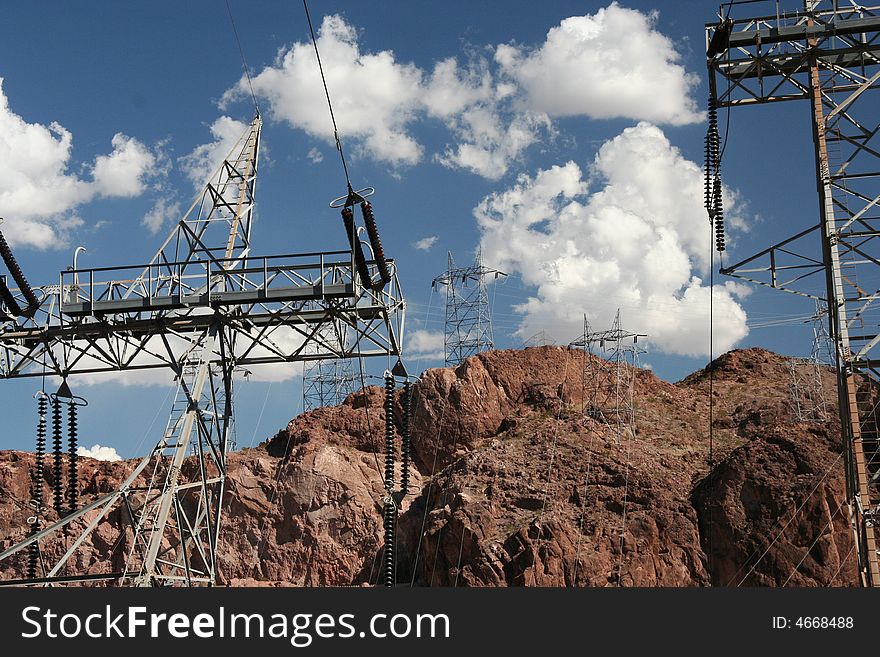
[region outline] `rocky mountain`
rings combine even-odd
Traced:
[[[645,370],[631,371],[633,417],[619,417],[596,407],[595,360],[579,351],[555,346],[480,353],[453,369],[428,369],[413,388],[411,494],[403,500],[398,526],[397,582],[422,586],[851,586],[857,581],[851,530],[848,525],[837,421],[795,423],[789,407],[789,374],[784,357],[759,349],[734,350],[673,386]],[[380,455],[384,418],[382,390],[374,386],[349,396],[342,405],[305,412],[260,446],[231,454],[220,572],[223,585],[361,585],[377,581],[382,548]],[[30,453],[0,452],[0,548],[21,540],[27,529]],[[111,515],[77,556],[77,569],[94,573],[122,567],[129,547],[115,537],[126,520],[121,512]],[[84,460],[80,467],[84,500],[113,489],[131,465]],[[0,563],[2,578],[22,576],[24,559]],[[714,371],[713,441],[709,449],[709,368]],[[823,373],[827,396],[833,397],[834,375]],[[63,540],[47,549],[60,555]]]

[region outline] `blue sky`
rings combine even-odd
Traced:
[[[706,84],[702,26],[718,11],[713,2],[478,2],[411,3],[364,0],[311,3],[355,185],[376,187],[374,203],[386,252],[397,260],[408,304],[410,370],[436,365],[443,299],[431,293],[430,280],[445,269],[447,249],[463,264],[481,243],[487,263],[512,274],[493,290],[496,345],[513,348],[543,329],[562,345],[575,337],[583,311],[602,328],[620,305],[626,327],[653,336],[646,360],[661,377],[674,381],[704,364],[708,345],[707,290],[708,224],[700,208]],[[198,154],[211,154],[237,122],[249,122],[254,108],[242,85],[242,66],[223,1],[157,2],[50,2],[9,4],[0,25],[0,153],[16,174],[0,185],[0,213],[25,272],[34,284],[55,281],[79,244],[87,248],[81,267],[147,262],[170,228],[175,208],[186,207],[195,192]],[[329,135],[330,124],[311,53],[303,8],[298,2],[230,2],[265,120],[253,252],[259,254],[343,248],[344,239],[338,215],[326,203],[344,192],[344,181]],[[733,112],[723,174],[733,206],[729,257],[745,257],[815,221],[816,205],[807,104],[795,103]],[[720,278],[716,293],[718,348],[757,345],[790,354],[808,353],[810,302],[777,293],[726,286]],[[165,424],[170,386],[85,382],[71,386],[91,402],[83,414],[83,442],[114,446],[124,457],[142,453]],[[243,446],[273,435],[301,406],[300,380],[288,371],[238,385],[238,443]],[[28,410],[36,381],[4,382],[4,448],[32,449],[34,416]]]

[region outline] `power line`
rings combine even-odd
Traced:
[[[339,134],[336,120],[319,50],[309,11],[307,0],[303,0],[303,4],[310,32],[311,39],[314,47],[331,119],[333,124],[335,144],[339,153],[346,181],[348,191],[352,192],[352,187],[341,140]]]
[[[248,83],[249,88],[257,115],[261,114],[254,90],[250,73],[244,54],[235,23],[228,0],[225,0],[227,10],[234,35],[242,61]]]

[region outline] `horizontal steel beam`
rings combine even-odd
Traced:
[[[0,580],[0,586],[15,586],[46,585],[58,583],[92,582],[96,581],[121,579],[125,576],[125,572],[113,572],[115,573],[74,575],[20,579]]]
[[[63,314],[70,316],[98,316],[122,313],[161,310],[190,309],[200,307],[212,308],[221,306],[227,309],[235,306],[252,305],[263,302],[312,301],[349,297],[354,294],[354,286],[350,284],[298,286],[278,288],[208,292],[190,295],[176,295],[156,296],[77,303],[64,303]]]
[[[812,38],[823,39],[838,36],[880,31],[880,17],[871,16],[862,18],[838,20],[828,23],[815,23],[809,26],[805,22],[798,25],[762,28],[733,32],[728,41],[728,48],[753,47],[760,45],[797,41],[805,41]],[[723,52],[717,56],[720,58],[724,56]]]
[[[740,59],[724,60],[714,60],[711,65],[723,76],[735,80],[753,79],[757,78],[768,79],[795,75],[809,72],[809,58],[802,53],[777,53]],[[874,58],[880,58],[880,44],[867,44],[861,48],[816,49],[815,54],[820,63],[830,67],[847,68],[878,65]],[[853,84],[851,86],[839,85],[836,91],[859,89],[859,85]],[[876,84],[870,88],[877,88]]]

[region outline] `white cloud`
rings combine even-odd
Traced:
[[[405,352],[407,356],[411,358],[441,360],[445,358],[444,347],[444,336],[443,332],[421,330],[409,331],[406,336],[406,345]]]
[[[3,232],[11,242],[41,248],[59,247],[65,244],[68,232],[84,222],[72,212],[79,206],[100,197],[132,197],[142,193],[148,180],[162,173],[154,169],[160,155],[133,138],[117,133],[112,139],[113,151],[108,155],[98,155],[91,166],[83,167],[92,175],[90,180],[69,171],[76,163],[72,161],[73,135],[56,121],[46,125],[29,123],[11,109],[0,77],[0,159],[5,170],[0,179],[0,215],[5,217]]]
[[[492,77],[485,59],[475,59],[469,69],[463,71],[454,57],[436,62],[432,73],[425,86],[421,99],[429,115],[441,118],[455,117],[473,105],[489,102],[495,94],[493,87]]]
[[[442,156],[438,155],[436,159],[444,166],[467,169],[489,180],[497,180],[506,173],[513,162],[519,159],[527,148],[539,140],[542,130],[548,134],[553,135],[552,125],[547,114],[528,112],[516,114],[505,124],[498,107],[480,105],[467,109],[454,124],[453,130],[460,142],[454,147],[449,147]]]
[[[151,234],[155,234],[166,225],[175,220],[180,218],[180,206],[179,202],[168,202],[165,197],[160,197],[142,219],[141,223],[148,229]]]
[[[379,160],[396,165],[417,163],[421,158],[423,149],[408,132],[407,127],[420,103],[422,71],[414,65],[397,63],[393,52],[363,53],[359,48],[356,30],[338,15],[325,16],[318,32],[318,44],[338,124],[343,130],[342,138],[355,141],[360,150]],[[280,52],[274,65],[265,68],[252,79],[255,94],[268,101],[271,116],[332,143],[333,132],[312,43],[298,42]],[[243,80],[223,97],[226,102],[247,88]]]
[[[240,140],[248,128],[249,125],[226,116],[220,116],[209,128],[214,141],[200,145],[188,154],[179,158],[180,167],[197,189],[203,187],[210,177],[215,174],[219,166]]]
[[[419,250],[428,251],[435,245],[439,238],[438,236],[435,235],[431,236],[425,237],[413,243],[412,245],[415,249]]]
[[[536,143],[556,134],[551,118],[576,115],[597,118],[626,117],[678,124],[702,120],[690,93],[699,78],[684,71],[672,42],[655,29],[656,16],[612,5],[591,15],[568,18],[548,33],[545,43],[535,48],[507,45],[485,48],[494,54],[489,60],[476,48],[468,48],[465,67],[453,56],[436,61],[430,71],[397,60],[392,51],[368,52],[360,47],[357,30],[338,15],[325,16],[318,32],[318,43],[341,137],[357,153],[399,168],[421,162],[424,148],[411,133],[414,125],[429,118],[444,122],[452,142],[432,159],[447,167],[464,169],[489,179],[499,179]],[[274,62],[252,78],[255,94],[266,100],[272,117],[333,144],[333,131],[312,43],[303,41],[282,49]],[[221,106],[248,93],[248,83],[244,77],[223,96]]]
[[[645,14],[613,3],[591,15],[568,17],[548,32],[546,40],[540,47],[532,49],[510,45],[499,45],[494,56],[503,72],[525,89],[528,107],[553,117],[584,116],[595,118],[626,118],[678,125],[702,121],[702,116],[690,94],[699,81],[698,77],[685,71],[672,41],[655,29],[657,13]]]
[[[112,139],[113,150],[110,155],[101,155],[96,158],[93,172],[94,184],[99,194],[105,196],[134,197],[144,192],[146,179],[151,168],[157,161],[156,155],[138,141],[118,132]]]
[[[546,113],[514,107],[516,87],[504,82],[494,85],[488,61],[481,57],[473,57],[467,69],[462,70],[453,58],[437,62],[421,99],[429,115],[443,120],[455,141],[454,145],[447,146],[442,154],[434,154],[434,160],[448,168],[462,168],[488,179],[496,180],[503,176],[514,162],[520,159],[527,148],[541,139],[542,133],[552,137],[555,131]]]
[[[317,164],[323,161],[324,157],[323,153],[315,146],[308,151],[307,156],[311,163]]]
[[[118,461],[122,460],[116,449],[112,447],[95,444],[90,448],[86,448],[82,446],[77,446],[77,455],[91,458],[102,461]]]
[[[518,333],[523,337],[544,330],[563,344],[581,332],[583,312],[597,329],[608,327],[618,306],[628,328],[648,333],[655,348],[668,353],[700,355],[708,352],[709,290],[697,273],[705,267],[712,236],[703,206],[701,169],[672,146],[659,128],[643,122],[605,143],[596,155],[588,181],[574,161],[539,172],[533,177],[521,175],[513,188],[485,197],[474,211],[481,229],[483,256],[502,270],[519,273],[526,284],[536,287],[536,294],[517,309],[524,314]],[[715,347],[722,352],[747,335],[746,314],[735,298],[740,296],[738,287],[715,286]],[[726,206],[733,217],[738,213],[734,196],[728,193]],[[591,184],[603,186],[589,194]]]

